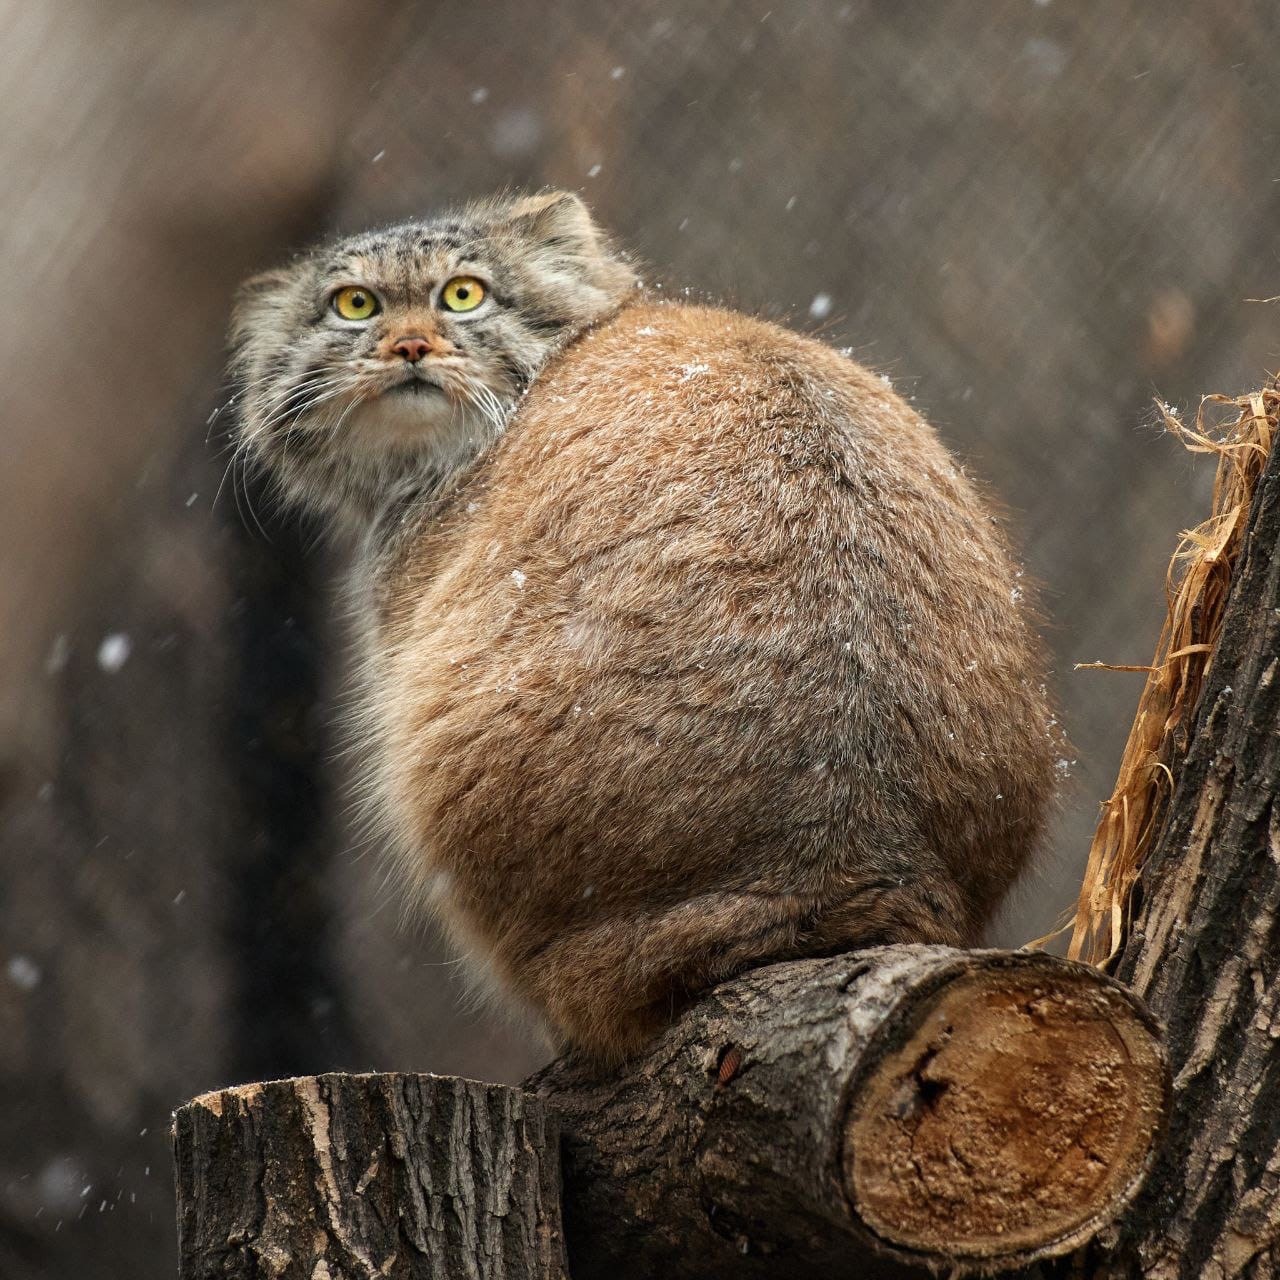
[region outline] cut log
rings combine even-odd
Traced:
[[[516,1089],[427,1075],[327,1075],[243,1086],[201,1096],[179,1110],[174,1120],[181,1280],[419,1280],[567,1280],[560,1222],[558,1140],[541,1103]]]
[[[1017,1266],[1071,1250],[1113,1220],[1143,1183],[1168,1106],[1168,1072],[1155,1024],[1134,996],[1095,969],[1035,953],[967,952],[937,947],[887,947],[834,958],[793,962],[759,970],[719,987],[623,1069],[602,1075],[569,1059],[554,1064],[525,1084],[543,1099],[564,1129],[565,1220],[573,1278],[832,1277],[892,1276],[918,1266],[974,1271]]]
[[[342,1277],[567,1278],[559,1198],[558,1125],[565,1126],[565,1210],[574,1278],[853,1277],[900,1276],[921,1265],[964,1272],[1013,1266],[1056,1255],[1091,1238],[1117,1215],[1143,1183],[1168,1104],[1168,1075],[1156,1028],[1134,996],[1094,969],[1034,953],[966,952],[937,947],[888,947],[836,958],[793,962],[757,971],[717,988],[622,1070],[602,1075],[567,1059],[551,1066],[522,1091],[428,1075],[319,1076],[230,1089],[196,1098],[175,1116],[181,1280],[269,1276],[276,1280],[338,1280]]]

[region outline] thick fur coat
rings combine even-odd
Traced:
[[[901,940],[972,944],[1034,849],[1050,798],[1056,737],[1022,582],[996,518],[924,421],[882,380],[820,342],[727,310],[637,298],[631,275],[573,196],[553,195],[341,244],[249,286],[238,314],[237,366],[248,385],[241,440],[291,494],[363,531],[352,584],[365,637],[356,709],[371,815],[391,841],[408,883],[501,990],[542,1015],[560,1040],[610,1059],[634,1050],[698,991],[755,963]],[[365,324],[340,323],[323,308],[343,282],[375,291],[382,309]],[[464,270],[488,291],[473,320],[440,311],[441,282]],[[481,385],[518,410],[500,418]]]

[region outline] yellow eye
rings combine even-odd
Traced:
[[[365,320],[376,314],[380,309],[378,301],[369,290],[358,286],[351,286],[339,290],[332,299],[333,310],[342,318],[355,321]]]
[[[445,284],[441,293],[441,301],[444,307],[453,312],[466,312],[475,309],[484,299],[486,292],[484,285],[476,278],[461,275],[452,279]]]

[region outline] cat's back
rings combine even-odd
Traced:
[[[823,542],[846,541],[853,507],[904,519],[888,541],[929,528],[932,534],[958,533],[981,544],[1001,545],[986,510],[934,433],[882,378],[819,342],[754,317],[718,308],[677,303],[634,304],[581,337],[546,367],[525,398],[508,432],[410,548],[404,563],[405,603],[443,572],[453,579],[470,563],[528,553],[530,565],[511,565],[517,581],[526,583],[540,553],[585,562],[599,550],[659,537],[668,562],[694,539],[699,558],[714,550],[696,534],[732,538],[735,560],[752,548],[773,547],[793,567],[797,521],[815,524],[805,532]],[[865,550],[881,540],[870,523],[860,530]]]

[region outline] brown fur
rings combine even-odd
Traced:
[[[902,940],[972,944],[1031,853],[1051,794],[1052,722],[1019,579],[995,519],[930,428],[880,379],[820,343],[745,316],[705,307],[638,303],[580,338],[544,367],[503,437],[369,557],[374,600],[363,708],[376,806],[410,870],[458,941],[489,965],[499,986],[537,1008],[566,1041],[608,1058],[632,1051],[696,991],[764,960]]]

